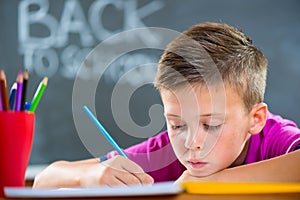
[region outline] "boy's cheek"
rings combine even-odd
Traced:
[[[169,138],[172,142],[176,143],[185,141],[186,137],[186,135],[184,131],[180,131],[168,130],[169,136]]]
[[[183,155],[185,154],[186,150],[187,150],[185,146],[185,141],[186,143],[184,136],[175,134],[173,134],[169,135],[169,136],[171,143],[173,149],[177,155],[178,159],[180,159],[181,160]]]

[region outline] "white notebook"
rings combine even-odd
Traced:
[[[163,182],[161,183],[156,183],[152,185],[140,185],[120,186],[116,186],[112,187],[104,186],[84,188],[80,187],[70,188],[48,189],[33,189],[29,187],[5,187],[4,190],[6,197],[29,198],[45,198],[50,197],[48,198],[63,197],[103,197],[126,196],[133,196],[166,195],[174,195],[183,192],[183,189],[178,185],[173,182]]]

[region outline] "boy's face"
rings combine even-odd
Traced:
[[[238,158],[242,151],[249,135],[250,119],[241,98],[234,90],[225,85],[225,90],[220,86],[213,87],[208,90],[207,86],[200,87],[194,84],[188,88],[186,87],[175,91],[174,93],[165,89],[161,89],[161,95],[164,106],[169,137],[175,153],[179,160],[187,169],[192,176],[206,176],[228,167]]]

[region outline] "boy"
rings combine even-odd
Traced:
[[[266,82],[267,62],[261,51],[256,48],[248,37],[234,28],[227,25],[214,23],[204,23],[193,26],[169,44],[159,63],[155,81],[155,85],[161,94],[168,130],[125,150],[130,160],[117,155],[115,151],[103,157],[101,162],[95,159],[72,162],[61,161],[53,163],[36,177],[34,184],[35,188],[52,187],[141,184],[175,180],[179,183],[185,181],[236,181],[240,182],[261,181],[275,182],[284,181],[300,181],[300,172],[297,167],[300,163],[300,135],[300,131],[293,122],[284,119],[269,112],[263,100]]]

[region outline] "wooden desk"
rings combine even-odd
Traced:
[[[134,197],[130,196],[126,197],[99,197],[77,198],[55,198],[58,199],[64,200],[69,199],[74,199],[78,200],[83,199],[89,199],[110,200],[131,200],[131,199],[135,200],[139,199],[148,200],[198,200],[269,200],[273,199],[280,200],[300,200],[300,193],[277,194],[254,194],[232,195],[199,195],[184,193],[176,195],[158,196],[138,196]],[[32,184],[32,180],[27,180],[26,182],[27,186],[31,186]],[[34,200],[38,200],[35,198],[21,198],[23,199]],[[43,200],[49,200],[54,198],[43,198]],[[12,199],[14,198],[9,198]]]
[[[268,194],[258,195],[260,194],[250,195],[195,195],[184,193],[178,195],[164,196],[149,196],[127,197],[123,197],[115,198],[117,197],[93,198],[73,198],[74,199],[78,200],[83,199],[89,199],[110,200],[114,200],[112,199],[121,200],[131,200],[131,199],[135,200],[139,199],[148,200],[179,200],[268,200],[272,199],[281,200],[299,200],[300,198],[300,193],[298,194]],[[61,200],[72,199],[72,198],[65,198],[61,198]],[[43,198],[43,200],[47,200],[47,198]],[[35,200],[37,199],[33,199],[31,200]]]
[[[273,199],[280,200],[300,200],[300,193],[277,194],[254,194],[232,195],[199,195],[184,193],[176,195],[158,196],[138,196],[134,197],[130,196],[126,197],[99,197],[77,198],[55,198],[58,199],[64,200],[69,199],[74,199],[78,200],[83,199],[89,199],[110,200],[131,200],[131,199],[135,200],[139,199],[148,200],[269,200]],[[26,183],[27,186],[32,186],[33,180],[27,180]],[[43,198],[43,200],[49,200],[54,198]],[[30,198],[22,198],[22,199],[26,199],[30,200]],[[35,198],[31,198],[33,200],[38,200]]]
[[[148,196],[126,197],[99,197],[77,198],[60,198],[61,200],[72,199],[80,200],[81,199],[89,199],[110,200],[114,200],[112,199],[121,200],[128,200],[132,199],[137,200],[137,199],[150,200],[182,200],[214,200],[268,200],[272,199],[281,200],[300,200],[300,193],[278,194],[257,194],[229,195],[197,195],[191,194],[184,193],[176,195],[160,196]],[[26,186],[32,186],[33,182],[33,180],[26,180]],[[50,198],[43,198],[43,200],[52,199]],[[37,200],[33,198],[32,198],[32,200]],[[22,198],[25,199],[27,198]]]
[[[238,195],[197,195],[191,194],[184,193],[176,195],[160,196],[138,196],[134,197],[130,196],[126,197],[99,197],[77,198],[60,198],[61,200],[72,199],[80,200],[81,199],[89,199],[110,200],[114,200],[112,199],[121,200],[131,200],[131,199],[135,200],[139,199],[148,200],[182,200],[233,200],[268,200],[272,199],[281,200],[300,200],[300,193],[278,194],[252,194],[246,195],[248,194]],[[38,166],[31,169],[34,173],[28,173],[31,174],[35,174],[33,175],[28,175],[26,181],[26,186],[32,186],[33,182],[34,175],[36,174],[36,171],[40,171],[46,166]],[[43,200],[52,199],[50,198],[43,198]],[[32,198],[32,200],[38,200],[33,198]],[[9,198],[12,199],[14,198]]]

